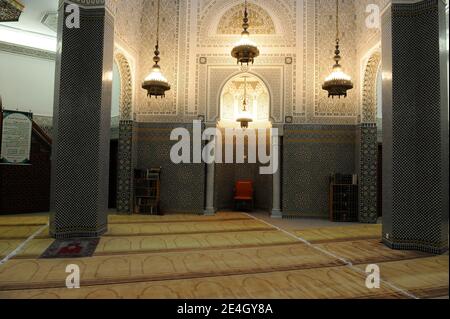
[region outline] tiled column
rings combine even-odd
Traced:
[[[109,8],[110,1],[106,0],[87,1],[83,0],[73,1],[60,1],[58,29],[58,45],[56,67],[53,147],[52,162],[52,186],[50,231],[52,236],[56,238],[93,237],[102,235],[107,229],[110,124],[113,56],[114,20]],[[66,19],[70,14],[65,9],[70,4],[79,4],[80,14],[80,28],[69,28],[66,23]]]
[[[443,0],[427,0],[411,4],[394,3],[383,15],[382,22],[383,82],[383,142],[384,146],[383,179],[383,240],[390,248],[419,250],[433,253],[444,253],[448,248],[448,211],[449,207],[448,138],[447,69],[445,46],[445,12]]]

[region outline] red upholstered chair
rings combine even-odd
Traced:
[[[253,209],[254,205],[254,196],[253,181],[247,180],[236,181],[235,191],[235,195],[234,199],[235,203],[235,208],[237,211],[239,203],[240,204],[246,204],[244,205],[250,204],[251,206],[251,210]]]

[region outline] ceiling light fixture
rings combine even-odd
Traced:
[[[324,91],[325,89],[329,93],[328,97],[334,98],[336,96],[340,97],[342,96],[347,97],[347,91],[353,89],[354,85],[353,85],[351,77],[345,73],[344,73],[340,64],[341,59],[340,52],[339,25],[339,0],[336,0],[336,28],[337,32],[336,37],[336,47],[334,59],[336,63],[333,67],[333,71],[325,80],[325,82],[322,87]]]
[[[247,0],[245,0],[245,6],[243,24],[243,30],[240,41],[236,44],[231,53],[233,58],[237,59],[237,63],[242,65],[246,64],[249,65],[254,63],[254,59],[258,57],[260,53],[255,43],[249,39],[250,35],[248,31],[249,26],[248,9]]]
[[[253,120],[249,113],[247,109],[247,83],[247,77],[244,77],[244,94],[242,106],[243,106],[242,113],[243,116],[239,118],[236,121],[241,124],[240,125],[242,129],[246,129],[249,127],[249,123],[253,122]]]
[[[159,37],[160,15],[160,0],[158,0],[157,21],[157,37],[153,60],[155,63],[150,74],[146,77],[142,85],[143,89],[147,90],[149,98],[153,96],[157,98],[160,97],[162,98],[165,97],[165,93],[171,89],[171,87],[167,80],[161,72],[161,68],[158,64],[161,60],[159,56],[160,55],[159,46]]]

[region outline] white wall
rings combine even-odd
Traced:
[[[27,112],[31,110],[33,114],[44,116],[53,116],[54,91],[55,61],[54,61],[0,51],[0,93],[3,103],[4,109],[16,109]],[[113,75],[112,112],[112,117],[119,116],[120,93],[121,89],[120,74],[117,66],[114,62]]]
[[[8,53],[0,50],[0,92],[3,102],[3,107],[7,109],[18,109],[22,111],[31,111],[36,115],[53,116],[54,86],[55,61]]]

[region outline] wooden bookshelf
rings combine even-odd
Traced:
[[[151,215],[160,214],[160,179],[161,169],[150,169],[146,170],[135,170],[134,189],[134,214],[147,214]]]
[[[358,222],[359,218],[359,188],[356,176],[348,175],[333,175],[330,180],[330,220],[334,222]]]

